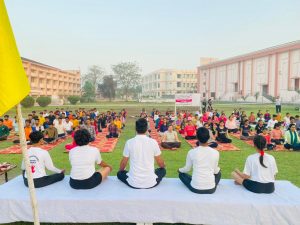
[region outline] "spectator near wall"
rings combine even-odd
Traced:
[[[281,101],[279,95],[276,99],[275,103],[276,109],[276,113],[282,112],[281,111]]]

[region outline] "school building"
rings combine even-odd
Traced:
[[[81,75],[79,70],[64,70],[51,66],[26,58],[22,58],[23,66],[28,77],[30,83],[31,89],[30,95],[34,97],[43,96],[47,96],[59,98],[63,98],[72,95],[81,95]]]
[[[240,100],[242,99],[247,101],[264,100],[265,102],[272,101],[275,96],[280,96],[281,100],[287,102],[293,102],[300,99],[300,40],[253,52],[222,60],[214,61],[199,66],[197,70],[197,84],[198,93],[203,93],[203,97],[221,100]]]
[[[195,70],[186,70],[164,69],[160,69],[144,76],[142,79],[142,98],[155,98],[170,99],[174,99],[176,93],[197,93],[197,75]]]

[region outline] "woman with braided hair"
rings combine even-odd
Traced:
[[[278,172],[276,162],[274,157],[264,152],[264,148],[266,147],[266,138],[260,135],[256,135],[254,138],[254,144],[258,152],[249,156],[248,156],[243,173],[236,169],[232,174],[233,179],[234,179],[236,184],[245,186],[244,187],[248,190],[255,193],[264,193],[268,194],[274,192],[275,188],[274,181],[275,183],[275,176]]]

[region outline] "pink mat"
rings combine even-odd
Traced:
[[[3,149],[0,150],[0,154],[20,154],[22,153],[21,148],[19,144],[15,145],[14,145],[10,147]],[[60,139],[56,142],[51,144],[45,144],[40,147],[43,149],[49,151],[51,150],[66,140],[67,139]],[[30,148],[30,145],[28,145],[28,148]]]

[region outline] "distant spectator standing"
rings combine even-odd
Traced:
[[[281,112],[281,101],[279,96],[278,95],[275,101],[276,110],[276,114],[277,113]]]

